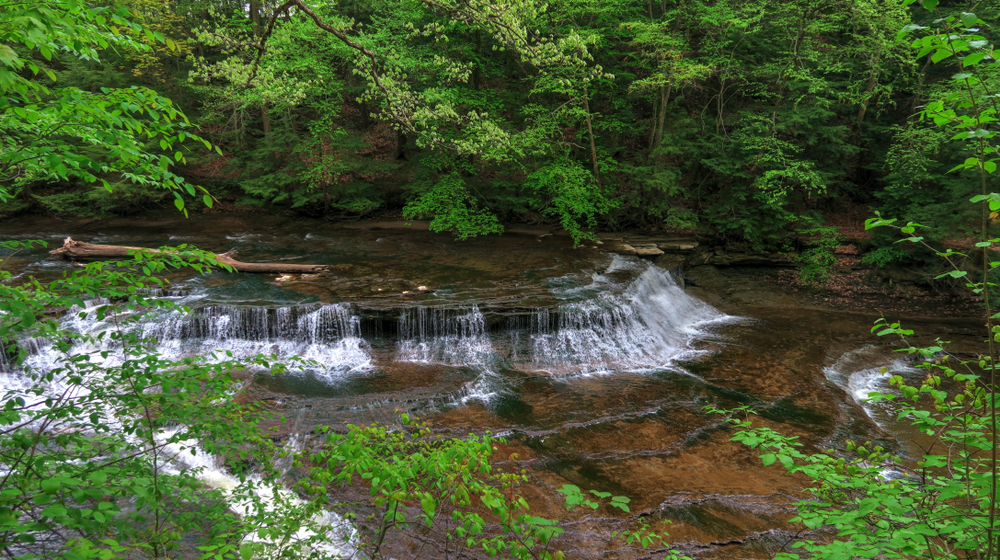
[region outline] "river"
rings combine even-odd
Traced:
[[[238,397],[281,412],[287,421],[277,426],[282,436],[302,442],[316,426],[392,422],[398,409],[416,414],[443,433],[457,436],[488,431],[505,436],[531,481],[524,489],[534,514],[567,520],[560,545],[571,557],[638,558],[648,555],[609,537],[611,532],[630,526],[635,518],[609,512],[567,514],[554,490],[568,483],[630,497],[633,512],[673,521],[668,530],[675,547],[698,558],[767,558],[791,539],[795,529],[786,524],[804,480],[784,475],[779,466],[764,468],[750,451],[728,441],[730,433],[702,407],[754,405],[762,423],[802,438],[808,449],[843,448],[846,438],[875,440],[910,457],[918,455],[919,436],[894,422],[890,405],[863,405],[868,391],[886,388],[882,365],[904,375],[920,375],[893,351],[894,343],[868,333],[879,310],[859,313],[809,305],[761,279],[757,269],[703,267],[689,272],[697,287],[687,286],[681,274],[636,257],[611,254],[598,247],[573,248],[569,238],[532,229],[462,242],[400,223],[361,222],[344,224],[254,216],[198,215],[187,221],[170,216],[146,220],[10,220],[0,227],[0,239],[45,239],[54,249],[66,235],[82,241],[153,247],[186,243],[217,252],[238,248],[241,260],[258,262],[278,260],[332,265],[332,277],[279,281],[275,275],[179,274],[169,297],[194,309],[192,316],[161,314],[142,326],[166,354],[179,356],[224,349],[241,356],[265,353],[312,358],[325,366],[251,378]],[[972,349],[978,337],[975,319],[916,317],[906,321],[927,342],[943,336]],[[20,277],[52,278],[72,266],[33,249],[13,256],[7,266]],[[408,557],[406,541],[387,542],[383,551],[398,558]],[[49,357],[41,347],[28,359],[44,368]],[[78,328],[95,332],[102,326],[93,321]],[[16,372],[7,371],[4,383],[16,384]],[[427,547],[443,546],[432,534]]]

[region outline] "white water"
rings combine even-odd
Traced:
[[[491,324],[476,305],[463,310],[417,307],[401,312],[393,360],[436,364],[472,369],[476,377],[462,388],[456,402],[487,401],[509,389],[503,370],[542,372],[562,379],[620,371],[647,371],[671,368],[676,361],[695,354],[694,343],[708,333],[707,326],[733,319],[685,293],[669,273],[647,263],[616,258],[604,272],[591,275],[589,285],[553,286],[554,295],[566,302],[556,308],[539,308],[503,325]],[[156,338],[156,348],[166,359],[228,351],[236,359],[262,354],[313,359],[324,367],[321,376],[331,381],[372,367],[371,346],[361,337],[360,320],[349,305],[316,305],[272,308],[222,305],[203,307],[190,314],[166,312],[151,315],[131,327],[144,338]],[[175,472],[193,469],[204,484],[233,495],[232,509],[244,516],[257,506],[269,511],[302,505],[296,496],[286,489],[260,489],[252,499],[239,493],[240,481],[225,471],[194,442],[170,443],[170,457],[162,466]],[[329,512],[319,515],[292,540],[299,542],[321,534],[329,538],[320,553],[328,557],[353,554],[354,530],[337,515]],[[63,321],[67,329],[93,335],[117,328],[116,318],[79,317],[77,309]],[[57,368],[60,355],[49,346],[24,341],[31,352],[26,365],[39,372]],[[71,352],[91,354],[92,359],[110,365],[123,358],[111,342],[79,344]],[[25,391],[31,383],[19,371],[0,375],[0,390]],[[623,272],[632,272],[632,281],[624,286],[612,277]],[[62,386],[57,378],[45,393],[53,394]],[[86,302],[89,313],[107,301]],[[164,441],[176,431],[160,434]],[[246,539],[260,541],[252,531]]]
[[[161,466],[169,473],[178,474],[183,471],[193,472],[198,479],[207,486],[220,490],[229,498],[227,505],[245,520],[256,516],[265,518],[284,517],[301,509],[306,504],[292,492],[284,488],[275,488],[262,483],[259,478],[249,476],[248,485],[217,466],[217,459],[203,450],[194,441],[166,442],[176,435],[177,430],[161,432],[157,439],[163,445],[160,452]],[[320,554],[320,558],[348,558],[357,553],[358,534],[352,525],[334,512],[324,511],[304,520],[300,528],[285,541],[279,542],[259,536],[258,530],[266,527],[249,527],[250,531],[244,538],[244,542],[254,542],[264,544],[268,550],[266,558],[279,558],[285,550],[297,551],[304,554],[311,550]],[[297,451],[296,439],[291,439],[289,452]],[[252,489],[252,494],[248,497],[245,492],[248,487]],[[308,546],[308,541],[322,538]]]
[[[884,401],[873,402],[869,400],[871,393],[898,393],[887,383],[893,375],[910,375],[919,374],[919,370],[911,366],[905,358],[891,352],[891,348],[869,345],[862,348],[850,351],[844,354],[833,364],[823,369],[826,378],[845,391],[854,401],[860,405],[874,422],[881,427],[895,420],[891,403]]]
[[[150,313],[137,324],[122,323],[121,330],[134,332],[142,338],[156,340],[155,348],[164,359],[175,359],[191,356],[204,356],[216,361],[245,359],[256,355],[275,356],[280,359],[298,359],[314,361],[292,371],[309,370],[319,377],[333,380],[348,374],[365,371],[371,367],[372,361],[368,343],[361,338],[358,318],[347,305],[320,305],[273,308],[219,305],[200,308],[189,314],[175,311]],[[63,320],[63,326],[73,332],[95,336],[101,332],[118,330],[124,316],[110,316],[98,321],[93,313],[108,301],[88,301],[85,310],[76,309]],[[108,365],[120,363],[122,357],[117,344],[107,340],[96,343],[79,343],[72,349],[71,354],[91,354],[91,360]],[[62,356],[52,350],[51,344],[26,341],[29,355],[25,365],[36,371],[46,371],[56,368]],[[110,351],[107,357],[100,356],[102,351]],[[4,364],[0,362],[0,371],[5,371]],[[79,315],[81,311],[87,314],[83,319]]]
[[[487,329],[487,320],[476,305],[466,310],[417,308],[404,311],[399,318],[399,335],[394,359],[398,361],[441,364],[473,369],[478,376],[463,388],[459,401],[480,400],[485,402],[504,391],[504,379],[497,371],[512,369],[564,378],[623,371],[648,371],[675,368],[676,361],[697,355],[692,343],[707,334],[707,327],[735,319],[688,295],[667,271],[641,261],[632,261],[616,256],[605,271],[591,275],[589,284],[556,287],[552,290],[560,298],[572,300],[555,308],[539,308],[526,315],[511,316],[502,328]],[[623,289],[608,275],[623,271],[638,272],[638,276]]]
[[[453,365],[484,366],[499,360],[493,344],[486,331],[485,318],[475,305],[469,311],[459,311],[421,307],[404,311],[399,318],[399,337],[396,360],[409,362],[438,363]]]
[[[404,311],[399,318],[399,337],[395,359],[402,362],[435,363],[459,367],[467,367],[476,372],[476,378],[465,384],[456,399],[459,404],[476,400],[487,403],[505,390],[503,377],[496,371],[504,366],[504,361],[487,331],[485,318],[477,306],[467,310],[431,309],[421,307]]]
[[[360,335],[359,319],[346,304],[298,306],[274,308],[220,305],[201,308],[190,314],[170,313],[165,316],[155,317],[141,324],[142,338],[156,338],[160,352],[166,356],[205,355],[218,350],[228,350],[236,360],[262,354],[285,359],[295,357],[314,361],[321,366],[322,374],[332,379],[348,373],[365,370],[371,366],[372,360],[368,344]]]
[[[343,306],[321,306],[313,309],[282,308],[273,310],[262,309],[208,308],[192,316],[173,312],[125,328],[136,329],[146,337],[155,337],[161,341],[156,347],[165,358],[208,354],[213,351],[230,350],[236,360],[265,350],[287,357],[294,355],[315,359],[332,371],[357,370],[371,361],[360,338],[357,319]],[[193,441],[166,443],[156,459],[167,473],[192,472],[206,486],[220,490],[231,498],[227,505],[242,517],[257,513],[286,517],[302,510],[306,504],[288,489],[265,485],[258,477],[242,482],[218,466],[215,458],[205,452]],[[18,342],[29,354],[23,370],[6,360],[0,364],[0,391],[6,399],[21,398],[28,407],[44,408],[48,398],[86,398],[93,385],[103,383],[103,378],[84,378],[83,382],[70,384],[59,374],[49,381],[34,380],[29,372],[43,373],[61,367],[67,356],[45,341],[32,339]],[[283,550],[300,550],[306,541],[319,539],[309,548],[324,558],[348,558],[356,553],[357,535],[353,527],[336,513],[325,511],[303,520],[303,525],[282,544],[259,536],[257,528],[251,528],[243,541],[263,544],[268,552],[265,557],[278,557]],[[85,301],[85,308],[73,308],[63,320],[63,327],[80,334],[94,335],[117,328],[116,320],[125,318],[109,316],[99,321],[93,312],[110,302],[104,300]],[[90,361],[106,366],[118,365],[124,357],[109,341],[80,342],[70,350],[69,355],[89,354]],[[113,411],[95,403],[105,416],[102,421],[111,426],[120,425]],[[179,428],[159,434],[158,441],[164,443],[178,432]],[[78,429],[70,423],[49,426],[50,430]]]
[[[688,295],[667,271],[649,265],[620,295],[604,291],[592,299],[560,306],[557,321],[553,321],[549,310],[539,310],[532,322],[530,362],[521,365],[527,369],[561,375],[601,373],[626,370],[647,370],[669,368],[676,360],[693,355],[692,342],[706,334],[705,328],[711,324],[733,320],[702,301]],[[620,270],[624,265],[616,259],[605,274]],[[595,275],[595,287],[607,281],[604,275]]]

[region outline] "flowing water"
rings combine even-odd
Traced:
[[[282,375],[257,372],[240,395],[280,411],[287,421],[273,426],[288,440],[302,443],[317,426],[393,422],[399,410],[416,413],[444,433],[458,436],[489,431],[504,435],[532,480],[525,491],[535,514],[568,520],[562,548],[579,557],[633,558],[638,553],[606,535],[631,523],[627,516],[566,514],[553,490],[568,483],[631,497],[634,510],[672,521],[671,539],[687,553],[705,558],[768,557],[792,535],[785,523],[802,482],[760,465],[751,453],[730,442],[718,419],[703,413],[703,406],[754,405],[764,421],[816,448],[841,444],[846,437],[874,439],[907,453],[920,434],[886,430],[894,416],[891,405],[864,403],[868,392],[886,389],[887,376],[920,374],[885,342],[866,335],[874,317],[794,307],[745,304],[731,289],[685,289],[683,279],[649,262],[592,249],[573,249],[567,238],[512,235],[455,243],[446,236],[371,224],[346,227],[310,222],[248,224],[232,217],[185,222],[71,224],[59,233],[28,222],[0,231],[6,237],[40,237],[56,244],[67,233],[88,241],[150,246],[185,243],[220,252],[235,247],[247,261],[290,259],[333,265],[333,277],[281,283],[272,275],[176,275],[174,290],[157,295],[190,307],[192,313],[160,312],[133,327],[170,358],[226,351],[239,358],[262,354],[304,359]],[[33,249],[10,259],[17,275],[50,278],[69,266]],[[169,468],[199,468],[204,483],[224,489],[234,481],[209,456],[178,453]],[[915,322],[922,334],[974,340],[974,325],[956,320]],[[23,342],[32,368],[52,368],[52,349],[31,340]],[[25,381],[13,365],[0,359],[3,388],[22,389]],[[67,318],[69,328],[94,334],[110,327],[105,320]],[[718,283],[758,290],[737,274]],[[74,348],[78,352],[108,351],[107,360],[116,360],[114,346]],[[387,543],[387,552],[406,558],[405,542]],[[338,517],[324,521],[350,540]],[[428,551],[444,542],[431,538]]]

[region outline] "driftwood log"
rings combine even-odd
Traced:
[[[152,253],[158,253],[157,249],[112,245],[93,244],[74,240],[68,236],[64,241],[63,246],[49,253],[68,260],[85,259],[131,258],[130,252],[141,251]],[[282,263],[244,263],[236,260],[237,250],[232,250],[228,252],[215,255],[218,261],[240,272],[257,273],[321,273],[329,270],[327,265],[286,264]]]

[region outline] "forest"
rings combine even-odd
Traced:
[[[580,241],[594,230],[642,229],[694,233],[753,250],[783,249],[879,211],[922,223],[937,240],[960,239],[975,230],[975,215],[960,203],[971,195],[961,173],[947,173],[964,159],[950,132],[918,116],[928,102],[952,94],[955,59],[943,60],[912,42],[947,8],[871,0],[789,1],[742,0],[624,1],[344,1],[310,8],[305,2],[122,0],[105,4],[126,14],[142,31],[122,29],[128,41],[81,57],[40,51],[30,42],[6,41],[4,64],[32,86],[93,98],[130,88],[150,92],[214,150],[152,138],[128,143],[145,156],[167,157],[163,173],[209,192],[216,211],[265,209],[341,221],[393,211],[409,219],[431,219],[431,228],[460,238],[498,232],[508,223],[557,223]],[[128,215],[172,203],[171,192],[127,173],[84,176],[21,162],[16,155],[56,141],[75,145],[103,165],[119,156],[113,139],[94,140],[84,129],[39,132],[30,126],[34,106],[6,103],[0,181],[10,198],[0,209],[6,217],[28,212],[95,216]],[[17,2],[8,5],[6,34],[17,33]],[[886,242],[880,260],[904,259],[908,254]],[[141,100],[122,116],[143,119]],[[76,114],[83,124],[96,116]]]
[[[920,0],[631,0],[387,0],[327,2],[308,0],[0,0],[0,557],[20,560],[398,558],[755,558],[992,560],[1000,556],[1000,450],[996,230],[1000,68],[990,37],[999,6]],[[864,240],[859,268],[923,261],[953,290],[937,293],[889,282],[851,312],[769,272],[676,256],[684,269],[598,247],[601,232],[681,235],[706,251],[797,252],[799,280],[824,279],[842,242]],[[515,224],[545,224],[549,229],[496,237]],[[399,225],[426,219],[430,232]],[[397,225],[365,227],[365,217]]]

